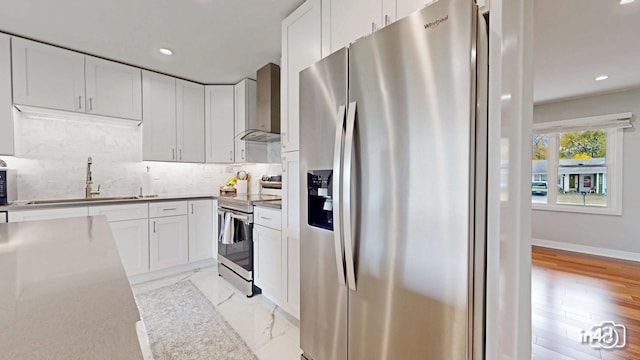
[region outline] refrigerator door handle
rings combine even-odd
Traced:
[[[338,110],[336,126],[336,131],[334,149],[333,176],[332,190],[333,210],[333,226],[334,238],[335,256],[337,267],[338,280],[340,285],[346,285],[344,263],[344,248],[342,238],[341,203],[341,177],[343,140],[344,136],[345,116],[346,109],[345,105],[340,105]]]
[[[356,290],[356,282],[353,249],[353,237],[352,216],[351,195],[352,163],[354,139],[354,132],[356,112],[356,101],[349,103],[347,115],[345,148],[343,160],[344,164],[343,168],[344,174],[342,179],[343,185],[342,197],[344,234],[345,244],[345,252],[347,279],[349,288],[354,291]]]

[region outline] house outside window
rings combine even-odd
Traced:
[[[534,124],[535,133],[532,138],[532,180],[531,196],[533,209],[542,210],[561,211],[621,215],[622,204],[622,155],[623,129],[630,127],[631,113],[618,114]]]

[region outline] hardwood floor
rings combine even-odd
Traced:
[[[557,359],[614,360],[640,359],[640,263],[538,247],[532,248],[532,337],[533,359],[538,360]],[[626,327],[626,347],[609,350],[596,348],[581,342],[583,330],[590,331],[592,326],[599,324],[603,321],[613,321]]]

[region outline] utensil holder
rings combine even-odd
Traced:
[[[248,180],[237,180],[236,185],[237,194],[247,194],[248,192]]]

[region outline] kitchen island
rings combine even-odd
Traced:
[[[105,215],[42,221],[0,224],[0,359],[143,359],[134,325],[141,319]]]

